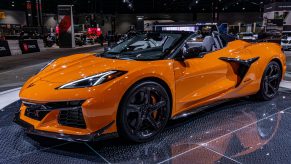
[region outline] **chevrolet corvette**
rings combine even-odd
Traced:
[[[54,60],[45,66],[41,71],[26,82],[20,92],[20,97],[22,104],[20,109],[15,116],[15,122],[24,127],[26,132],[31,134],[71,141],[95,141],[111,137],[119,136],[133,142],[146,142],[151,140],[163,130],[170,119],[175,119],[199,112],[205,108],[231,99],[248,96],[257,100],[264,101],[270,100],[277,95],[280,83],[286,70],[286,61],[285,56],[280,46],[274,43],[259,43],[253,44],[238,40],[228,42],[220,34],[215,32],[211,35],[204,37],[203,42],[196,42],[197,34],[190,32],[182,32],[168,31],[166,32],[153,32],[141,33],[136,36],[124,41],[100,54],[78,54]]]

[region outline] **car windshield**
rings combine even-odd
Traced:
[[[113,58],[127,60],[155,60],[162,59],[182,40],[183,40],[183,34],[179,33],[143,33],[124,41],[100,55],[103,57],[108,58]]]

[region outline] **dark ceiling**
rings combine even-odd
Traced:
[[[291,0],[42,0],[43,6],[43,11],[46,13],[56,13],[57,5],[60,4],[73,4],[75,7],[75,12],[80,13],[90,13],[94,12],[99,13],[107,13],[111,14],[120,13],[170,13],[183,12],[185,13],[212,12],[213,8],[213,4],[217,6],[217,10],[221,12],[258,12],[262,11],[263,5],[273,2],[291,1]],[[20,10],[24,10],[26,0],[0,0],[0,9]]]

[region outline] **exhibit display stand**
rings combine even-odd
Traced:
[[[270,30],[289,31],[291,31],[291,2],[275,2],[277,3],[273,3],[266,5],[265,4],[264,10],[263,21],[263,25],[267,27],[266,31]]]
[[[9,46],[7,41],[0,41],[0,57],[3,56],[10,56],[11,54]]]
[[[22,53],[21,49],[20,48],[19,41],[17,40],[7,40],[10,50],[12,56],[17,55],[21,55]]]
[[[72,5],[58,5],[58,11],[59,37],[59,44],[60,48],[74,48],[75,46],[74,31],[74,27]]]

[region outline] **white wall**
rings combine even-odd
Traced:
[[[55,16],[51,15],[51,17],[49,14],[48,16],[44,16],[43,23],[45,24],[43,25],[49,28],[55,28],[57,25],[57,20],[55,20]]]
[[[19,24],[23,26],[26,25],[26,17],[25,12],[21,11],[17,11],[5,10],[0,10],[5,12],[5,16],[7,16],[3,19],[0,19],[0,24]]]

